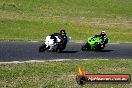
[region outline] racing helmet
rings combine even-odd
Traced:
[[[63,37],[64,35],[65,37],[66,33],[64,29],[62,29],[61,28],[60,33]]]
[[[104,36],[106,35],[106,32],[105,31],[101,31],[101,34],[99,35]]]

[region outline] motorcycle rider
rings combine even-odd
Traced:
[[[64,29],[61,29],[59,35],[60,40],[61,38],[61,43],[66,45],[67,43],[67,37],[66,33]]]
[[[102,39],[102,43],[105,44],[109,41],[108,40],[107,35],[105,31],[101,31],[100,35],[96,35],[93,37],[100,37]]]
[[[55,36],[56,36],[60,37],[58,38],[61,39],[60,44],[62,44],[66,45],[67,43],[67,38],[66,31],[63,29],[61,29],[59,33],[54,33],[50,35],[53,40],[54,38],[54,42],[58,41],[57,40]]]

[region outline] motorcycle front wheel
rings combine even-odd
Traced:
[[[82,46],[81,50],[84,51],[92,49],[91,48],[90,44],[88,43],[86,43],[86,44]]]
[[[46,49],[46,44],[42,44],[39,48],[39,52],[44,52]]]

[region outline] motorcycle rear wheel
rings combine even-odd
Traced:
[[[63,46],[58,44],[58,45],[55,46],[53,50],[54,52],[61,53],[63,50]]]

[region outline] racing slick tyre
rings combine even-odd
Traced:
[[[87,50],[86,49],[85,45],[83,45],[81,49],[83,51]]]
[[[81,50],[84,51],[92,49],[91,48],[90,44],[88,43],[86,43],[86,44],[82,46]]]
[[[57,54],[58,53],[61,53],[62,51],[62,46],[58,46],[56,49]]]
[[[59,46],[57,44],[55,47],[54,45],[53,51],[55,52],[59,52]]]
[[[44,52],[46,49],[46,44],[42,44],[39,48],[39,52]]]
[[[100,50],[104,49],[104,45],[100,44],[98,44],[96,50],[94,51],[102,51]]]
[[[55,45],[53,51],[59,53],[60,53],[64,50],[66,46],[65,46],[61,44],[57,44],[56,47]]]

